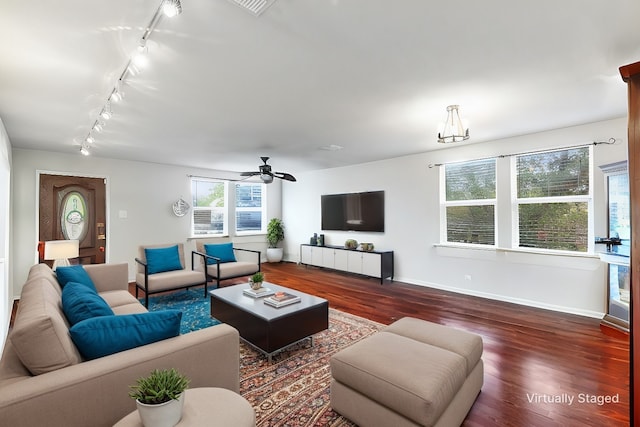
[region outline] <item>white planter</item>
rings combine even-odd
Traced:
[[[283,256],[283,248],[267,248],[267,252],[266,254],[268,263],[269,262],[279,262],[282,260]]]
[[[136,400],[138,410],[143,426],[148,427],[174,427],[180,420],[182,416],[182,412],[184,403],[185,393],[182,393],[178,400],[173,400],[161,404],[153,405],[142,403]]]

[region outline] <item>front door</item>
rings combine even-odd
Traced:
[[[60,175],[40,174],[39,189],[39,243],[40,262],[43,262],[43,242],[51,240],[79,240],[79,264],[105,263],[106,232],[106,202],[105,179]]]

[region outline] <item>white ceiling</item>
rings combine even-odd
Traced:
[[[469,120],[471,138],[466,144],[625,116],[627,111],[627,91],[617,67],[640,60],[639,0],[540,0],[532,3],[507,0],[468,1],[382,0],[278,0],[258,17],[227,0],[183,0],[183,14],[173,18],[162,18],[149,39],[149,64],[138,75],[125,78],[125,100],[113,106],[114,115],[91,148],[91,155],[235,171],[256,169],[261,156],[270,156],[274,169],[293,173],[378,160],[443,148],[435,141],[439,123],[445,119],[447,104],[461,104],[461,115]],[[158,6],[161,0],[57,0],[0,0],[0,114],[14,147],[77,153]],[[331,143],[345,148],[339,151],[320,150]]]

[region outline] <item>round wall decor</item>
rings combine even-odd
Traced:
[[[181,198],[175,202],[172,206],[173,212],[176,216],[181,217],[187,214],[190,208],[190,205],[183,199]]]

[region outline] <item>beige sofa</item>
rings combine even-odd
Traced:
[[[223,324],[88,361],[83,361],[68,332],[69,325],[61,309],[61,290],[54,274],[48,266],[41,264],[32,267],[23,288],[13,328],[9,333],[0,363],[0,424],[8,426],[65,426],[110,426],[135,409],[135,402],[128,396],[129,386],[139,377],[148,374],[152,369],[175,368],[191,379],[190,387],[220,387],[239,392],[239,336],[237,330],[228,325]],[[126,263],[84,266],[100,294],[116,314],[141,313],[147,311],[128,291],[128,268]]]

